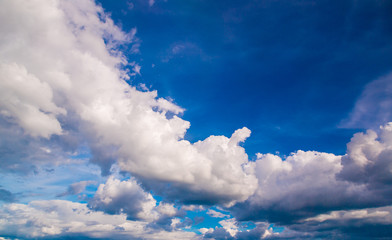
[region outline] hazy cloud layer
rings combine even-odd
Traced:
[[[359,98],[356,102],[354,107],[348,118],[341,122],[341,126],[351,128],[373,128],[378,126],[384,124],[392,119],[392,117],[390,109],[392,109],[392,74],[389,74],[373,81],[366,85],[362,93]]]

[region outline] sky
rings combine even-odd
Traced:
[[[250,0],[236,1],[176,0],[0,0],[0,239],[329,239],[389,239],[392,232],[392,2],[383,0],[370,1]]]

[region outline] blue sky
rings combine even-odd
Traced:
[[[137,28],[137,34],[141,42],[139,59],[142,75],[136,78],[134,82],[142,82],[158,91],[161,96],[170,97],[187,110],[183,116],[193,124],[187,133],[191,141],[203,139],[212,134],[230,134],[234,128],[246,126],[252,130],[252,136],[247,142],[247,150],[251,155],[258,151],[289,153],[298,149],[333,152],[341,154],[345,153],[345,145],[356,130],[366,127],[358,125],[355,129],[338,127],[342,120],[348,117],[366,84],[390,72],[391,52],[391,22],[389,14],[391,7],[388,2],[316,1],[231,1],[157,1],[150,7],[147,1],[136,1],[131,4],[125,1],[104,1],[100,4],[110,12],[113,19],[125,29]]]
[[[242,1],[170,0],[56,0],[0,1],[0,239],[332,239],[383,239],[392,235],[392,153],[392,3],[385,1],[272,1],[246,0]]]

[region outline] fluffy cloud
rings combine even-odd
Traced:
[[[162,140],[156,139],[149,139],[151,144],[144,146],[145,150],[132,159],[136,161],[120,161],[120,166],[126,170],[132,171],[142,179],[145,179],[146,186],[153,187],[159,193],[165,194],[168,198],[175,199],[181,199],[185,202],[190,203],[206,204],[221,203],[229,203],[234,200],[245,200],[248,196],[252,194],[256,187],[257,181],[255,177],[248,173],[248,160],[244,149],[238,145],[242,141],[251,133],[246,127],[237,131],[229,138],[222,136],[211,136],[205,140],[191,144],[186,140],[174,141],[171,139]],[[155,145],[152,141],[156,141],[167,147],[162,149],[159,145]],[[134,149],[125,149],[130,154],[135,153]],[[150,176],[154,176],[159,181],[155,181]],[[143,164],[137,161],[138,159],[143,160]],[[167,185],[168,181],[172,184]]]
[[[219,222],[222,227],[219,227],[207,229],[204,228],[199,230],[203,235],[204,239],[213,239],[217,240],[224,239],[239,239],[243,240],[262,239],[271,239],[279,237],[279,233],[275,233],[268,223],[262,222],[256,222],[255,224],[256,226],[252,229],[240,229],[239,223],[236,222],[235,219],[229,219],[227,220],[223,220]],[[284,236],[287,240],[288,235],[285,232]],[[289,232],[293,237],[293,231],[286,231]]]
[[[347,154],[342,159],[343,168],[339,175],[339,177],[347,181],[354,182],[358,184],[363,184],[373,191],[377,193],[379,201],[387,203],[390,202],[391,191],[390,186],[392,183],[392,122],[386,125],[381,127],[378,135],[374,130],[369,130],[365,133],[356,133],[347,146]]]
[[[162,201],[158,204],[151,194],[144,191],[138,183],[133,179],[121,181],[111,176],[106,183],[100,185],[93,198],[88,205],[90,209],[102,211],[109,214],[126,214],[128,220],[137,220],[147,222],[150,229],[163,229],[167,231],[173,231],[177,229],[187,227],[193,224],[192,220],[188,218],[184,218],[186,214],[184,210],[179,209],[172,204],[166,203]]]
[[[302,151],[297,151],[283,160],[278,156],[270,154],[259,154],[255,164],[255,173],[259,181],[259,184],[255,194],[249,198],[246,202],[235,207],[234,211],[239,219],[250,219],[267,220],[273,222],[290,221],[307,216],[311,216],[319,211],[323,212],[331,208],[341,206],[341,204],[348,204],[353,196],[361,192],[365,189],[360,186],[356,188],[350,184],[343,181],[336,180],[335,175],[340,172],[342,167],[340,162],[341,156],[336,156],[332,154],[322,153],[311,151],[306,152]]]
[[[99,6],[90,0],[78,1],[48,1],[37,0],[25,2],[21,0],[1,3],[1,21],[9,23],[0,27],[1,40],[0,47],[1,53],[2,90],[12,95],[10,100],[4,102],[0,107],[8,122],[14,122],[24,129],[25,133],[35,137],[50,138],[61,134],[65,137],[73,132],[64,130],[71,118],[75,125],[75,129],[90,146],[93,154],[92,162],[100,165],[104,174],[109,174],[110,167],[116,160],[122,170],[137,176],[158,192],[169,185],[175,190],[168,193],[169,198],[179,198],[186,202],[204,203],[213,204],[218,202],[227,204],[247,199],[256,189],[257,179],[247,171],[248,158],[243,148],[238,145],[249,136],[250,131],[245,128],[236,131],[231,138],[220,136],[212,136],[203,141],[192,144],[183,138],[190,123],[176,116],[184,110],[166,99],[157,98],[157,91],[141,92],[126,83],[127,75],[120,65],[128,65],[121,52],[115,50],[117,45],[125,42],[132,44],[136,30],[126,34],[116,27]],[[26,91],[21,87],[27,83],[40,91]],[[29,111],[21,111],[24,107]]]
[[[39,136],[47,138],[53,134],[62,134],[62,129],[59,122],[56,118],[56,114],[66,114],[65,110],[56,106],[53,102],[53,92],[49,85],[45,82],[41,81],[33,75],[28,73],[25,67],[12,62],[11,64],[0,64],[0,105],[3,115],[13,117],[18,124],[25,129],[26,132],[33,136]]]
[[[365,133],[356,133],[347,146],[347,155],[341,156],[311,151],[298,151],[283,160],[278,156],[270,154],[258,154],[258,158],[255,163],[255,173],[259,181],[258,189],[246,202],[238,204],[232,208],[233,214],[240,219],[264,220],[289,226],[293,226],[296,235],[299,230],[307,232],[311,229],[318,234],[318,225],[308,229],[299,227],[303,224],[305,219],[314,221],[322,219],[331,219],[331,216],[350,216],[364,212],[360,210],[354,210],[347,212],[335,212],[344,209],[361,209],[373,206],[386,206],[390,205],[392,191],[390,187],[392,176],[391,140],[392,132],[391,123],[381,127],[378,133],[370,130]],[[383,212],[387,220],[391,216],[389,211]],[[318,215],[329,213],[333,215]]]
[[[33,239],[48,238],[55,239],[65,237],[85,237],[101,239],[196,239],[195,233],[174,231],[168,232],[162,230],[158,230],[149,229],[146,222],[136,221],[127,221],[125,215],[108,215],[101,212],[92,211],[84,204],[60,200],[52,200],[50,201],[36,201],[32,202],[27,205],[21,204],[11,204],[5,205],[0,208],[0,234],[7,237],[26,238],[35,238]]]
[[[184,212],[167,203],[158,203],[146,190],[151,190],[168,201],[200,205],[222,205],[231,211],[237,219],[226,219],[220,222],[223,227],[206,231],[204,237],[231,238],[310,236],[316,236],[328,222],[338,222],[334,217],[339,216],[354,224],[363,212],[355,212],[375,206],[384,207],[391,203],[392,163],[392,124],[386,125],[379,130],[356,134],[348,145],[346,156],[310,151],[298,151],[285,158],[270,154],[258,154],[256,161],[249,161],[242,144],[250,135],[250,130],[245,127],[237,130],[230,136],[212,136],[192,144],[184,138],[190,123],[178,117],[184,110],[170,100],[159,98],[156,91],[139,91],[125,81],[132,75],[123,66],[133,66],[138,73],[141,66],[136,63],[128,63],[123,54],[115,49],[121,43],[134,44],[136,29],[127,34],[121,31],[93,0],[76,1],[16,0],[0,2],[0,21],[7,24],[0,24],[0,118],[1,170],[26,172],[37,164],[53,161],[59,163],[81,146],[87,145],[92,155],[91,162],[100,166],[104,175],[109,175],[112,165],[116,163],[121,171],[130,173],[134,177],[124,182],[110,176],[105,184],[100,185],[89,205],[60,201],[37,201],[27,205],[15,204],[4,205],[0,212],[0,230],[2,235],[32,238],[70,236],[80,234],[87,237],[110,238],[136,238],[183,239],[195,237],[193,233],[179,233],[174,229],[192,224],[190,219],[184,218]],[[276,236],[264,223],[249,231],[238,231],[237,221],[246,219],[278,223],[288,226],[289,230]],[[371,98],[383,92],[388,97],[388,91],[378,86],[389,86],[388,77],[369,85],[364,93],[362,106]],[[383,209],[379,213],[367,210],[364,218],[367,226],[381,223],[373,219],[389,219],[391,211]],[[89,182],[80,182],[70,186],[61,196],[80,193]],[[3,199],[10,199],[8,190],[2,190]],[[376,115],[383,120],[387,119],[380,110]],[[222,216],[216,213],[209,211],[209,215]],[[382,106],[390,106],[387,99]],[[307,226],[308,231],[298,225]]]
[[[135,180],[131,179],[127,181],[121,181],[112,177],[110,177],[105,184],[100,185],[93,199],[89,203],[90,208],[103,211],[110,214],[119,214],[123,213],[126,214],[128,219],[133,220],[152,220],[158,218],[158,212],[153,211],[156,206],[156,202],[152,195],[146,192],[137,184]]]

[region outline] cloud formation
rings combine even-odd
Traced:
[[[270,154],[259,154],[255,164],[255,173],[259,181],[258,188],[253,196],[244,202],[238,204],[231,209],[234,215],[240,220],[260,220],[272,222],[288,226],[293,225],[296,231],[321,231],[322,227],[313,226],[312,228],[300,227],[305,219],[312,220],[325,218],[327,216],[335,216],[340,209],[358,209],[356,210],[348,210],[346,217],[353,213],[361,213],[371,206],[382,206],[389,207],[392,191],[390,187],[392,174],[391,141],[392,132],[391,123],[381,127],[378,133],[370,130],[365,133],[356,133],[347,146],[347,155],[341,156],[311,151],[297,151],[283,160],[278,156]],[[384,211],[385,218],[379,218],[383,225],[388,225],[389,213]],[[313,218],[317,215],[322,216]],[[374,232],[370,230],[369,234]]]
[[[134,62],[130,63],[118,49],[121,44],[139,45],[135,41],[136,28],[127,33],[122,32],[93,0],[75,1],[17,0],[0,2],[0,22],[0,40],[0,171],[31,172],[44,163],[61,164],[81,146],[87,146],[90,162],[100,166],[102,175],[107,176],[113,173],[113,165],[118,166],[121,173],[132,177],[123,181],[110,175],[105,183],[100,185],[88,204],[57,200],[31,202],[27,204],[4,204],[0,210],[0,233],[5,236],[27,238],[54,238],[78,236],[97,238],[129,238],[190,239],[197,238],[194,233],[179,230],[192,226],[196,221],[186,217],[186,207],[182,208],[174,204],[217,206],[229,211],[235,218],[211,209],[205,213],[215,218],[225,218],[218,222],[222,227],[200,230],[204,238],[231,239],[316,237],[331,234],[342,238],[345,233],[359,231],[359,226],[380,228],[384,234],[390,232],[392,188],[392,122],[378,129],[356,134],[347,145],[347,154],[342,156],[329,153],[299,150],[284,158],[271,154],[257,154],[256,161],[250,161],[242,144],[252,133],[246,126],[235,131],[231,136],[210,136],[194,143],[183,139],[191,123],[179,117],[185,110],[170,100],[158,97],[158,93],[145,88],[141,91],[127,83],[130,77],[140,74],[140,65]],[[389,76],[368,85],[353,114],[353,119],[363,119],[361,115],[375,96],[384,95],[382,107],[373,114],[384,123],[391,117],[383,112],[388,106]],[[86,180],[74,183],[58,197],[78,194],[95,182]],[[0,189],[0,201],[12,202],[16,199],[8,190]],[[256,221],[253,229],[240,229],[239,221]],[[286,227],[284,233],[275,233],[268,223],[276,223]],[[158,203],[153,194],[159,195],[164,199]],[[125,70],[131,66],[134,73]]]
[[[69,135],[62,128],[68,121],[68,117],[74,117],[77,128],[83,139],[89,142],[93,155],[92,162],[101,165],[104,174],[108,174],[111,165],[117,160],[120,168],[148,181],[153,189],[158,185],[158,192],[166,184],[170,184],[181,191],[185,191],[183,202],[228,203],[244,200],[255,191],[257,179],[246,172],[247,156],[243,148],[237,145],[249,136],[250,131],[245,128],[236,131],[231,138],[220,136],[212,136],[203,141],[192,144],[183,138],[190,123],[176,116],[184,110],[164,98],[157,98],[157,91],[142,92],[126,83],[127,75],[119,66],[128,64],[121,52],[114,50],[119,43],[131,43],[136,30],[126,35],[117,28],[100,7],[92,1],[83,1],[75,5],[72,1],[55,1],[49,3],[37,0],[24,4],[22,2],[2,3],[2,20],[10,24],[1,27],[2,38],[1,45],[2,54],[1,64],[3,91],[12,95],[9,101],[3,101],[2,112],[4,117],[22,128],[27,135],[49,138],[55,135]],[[41,91],[23,91],[21,86],[27,82]],[[20,111],[24,105],[32,111]],[[21,21],[9,21],[19,17]],[[31,25],[31,20],[38,24]],[[170,118],[169,112],[175,115]]]
[[[112,177],[110,177],[105,184],[101,184],[95,194],[93,199],[89,203],[89,207],[95,210],[101,210],[110,214],[121,214],[123,213],[127,215],[127,219],[132,220],[152,220],[158,218],[158,213],[153,211],[157,205],[155,200],[151,194],[147,193],[137,184],[135,180],[131,179],[127,181],[121,181]]]
[[[49,201],[36,201],[32,202],[27,205],[21,204],[11,204],[5,205],[0,208],[0,231],[3,236],[32,239],[41,238],[61,239],[63,237],[69,237],[103,239],[187,239],[196,239],[195,233],[176,231],[169,232],[162,230],[157,230],[149,229],[146,222],[138,221],[130,221],[126,220],[126,215],[109,215],[102,212],[98,212],[92,211],[84,204],[60,200],[51,200]]]

